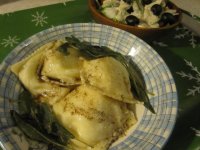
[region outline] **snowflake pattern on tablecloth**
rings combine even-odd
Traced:
[[[186,79],[195,81],[196,85],[192,85],[194,86],[190,89],[188,89],[188,91],[187,96],[192,95],[190,96],[195,96],[196,94],[200,94],[200,73],[197,67],[195,67],[192,63],[192,62],[185,60],[184,60],[187,66],[189,66],[191,69],[195,74],[195,75],[190,73],[186,73],[182,71],[181,72],[177,72],[177,74],[179,74],[182,78],[186,78]]]
[[[10,36],[9,34],[8,38],[2,39],[1,45],[3,45],[3,47],[8,47],[8,46],[12,48],[14,45],[20,43],[17,41],[21,40],[16,36]]]
[[[193,150],[200,150],[200,146],[195,149]]]
[[[200,130],[198,130],[195,128],[191,127],[191,131],[192,129],[194,131],[196,136],[200,137]]]
[[[197,37],[194,33],[187,28],[183,26],[179,26],[175,29],[177,33],[175,34],[174,38],[176,39],[180,39],[189,38],[188,43],[189,41],[189,43],[192,47],[193,48],[200,47],[200,45],[198,43],[197,38],[196,40]]]
[[[49,23],[45,20],[49,17],[45,16],[45,12],[39,13],[37,10],[36,13],[31,15],[33,19],[30,21],[35,22],[35,26],[39,26],[43,27],[45,25],[43,24],[47,24]]]
[[[67,3],[72,1],[76,1],[74,0],[63,0],[63,4],[65,7]]]
[[[167,44],[163,42],[153,41],[153,44],[157,46],[164,47],[168,47],[168,45]]]

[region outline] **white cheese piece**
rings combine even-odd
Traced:
[[[152,26],[156,27],[159,27],[158,23],[159,19],[159,17],[153,14],[153,12],[147,8],[145,8],[144,12],[143,21],[144,19],[149,27],[154,27]],[[155,26],[156,23],[157,26]]]
[[[120,4],[119,0],[104,0],[102,6],[101,5],[102,8],[111,7],[115,7],[119,6],[119,2]]]
[[[165,13],[171,13],[173,15],[178,15],[180,14],[176,11],[178,10],[171,9],[167,9],[166,8]]]
[[[132,5],[133,10],[135,10],[130,14],[135,16],[139,19],[142,19],[143,15],[139,7],[140,6],[138,6],[136,1],[134,1]]]
[[[107,7],[102,9],[102,13],[107,17],[111,19],[114,19],[117,14],[118,10],[117,11],[117,7]]]
[[[149,27],[155,28],[159,27],[158,21],[160,20],[159,16],[154,15],[152,11],[151,12],[151,7],[156,4],[160,5],[164,5],[162,3],[164,2],[161,0],[157,0],[153,2],[148,5],[145,5],[144,9],[143,20],[147,23]]]
[[[128,12],[126,10],[131,6],[122,0],[117,8],[117,13],[114,19],[115,20],[120,22],[124,22],[125,19],[128,14]]]

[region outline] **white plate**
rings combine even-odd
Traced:
[[[107,46],[114,50],[126,55],[132,55],[133,59],[141,70],[148,90],[155,94],[149,98],[157,114],[153,114],[145,108],[142,118],[134,131],[121,142],[119,142],[110,148],[112,150],[141,150],[159,150],[164,146],[172,131],[176,120],[177,110],[177,95],[175,83],[170,71],[161,57],[146,43],[135,36],[119,29],[103,25],[91,23],[77,23],[75,24],[70,24],[59,26],[46,30],[34,35],[23,42],[14,49],[6,58],[2,64],[0,74],[0,143],[3,148],[7,150],[25,150],[29,148],[35,148],[40,150],[46,147],[42,144],[38,144],[26,139],[24,135],[14,126],[9,111],[13,109],[17,110],[17,106],[16,102],[19,94],[22,89],[22,87],[15,75],[10,72],[9,66],[27,56],[39,47],[48,42],[57,39],[63,38],[67,36],[73,35],[81,40],[87,41],[95,45]]]

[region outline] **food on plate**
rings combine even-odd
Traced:
[[[105,47],[94,46],[84,41],[82,42],[74,37],[66,37],[67,41],[63,40],[56,40],[46,44],[38,49],[32,54],[26,58],[12,65],[11,70],[19,79],[25,89],[20,95],[18,105],[18,112],[12,110],[11,114],[16,123],[26,135],[30,138],[47,143],[50,146],[58,149],[87,150],[85,149],[101,150],[105,150],[109,148],[111,144],[121,137],[124,136],[129,128],[136,124],[137,120],[134,108],[138,100],[143,101],[145,106],[154,113],[154,111],[147,97],[147,92],[141,75],[139,74],[130,57],[126,57]]]
[[[83,82],[90,85],[94,86],[96,90],[97,90],[102,93],[102,94],[117,100],[128,103],[134,103],[135,101],[131,92],[131,87],[129,79],[129,75],[125,68],[120,62],[115,59],[111,57],[105,57],[88,61],[84,60],[83,65],[81,72],[81,77]]]
[[[130,128],[130,122],[132,125],[137,122],[133,112],[127,108],[127,104],[116,100],[102,94],[90,85],[84,84],[74,90],[66,96],[64,100],[60,101],[53,106],[53,109],[60,123],[74,135],[76,139],[94,148],[99,149],[97,145],[103,145],[100,143],[106,143],[105,147],[110,144],[111,141],[115,140],[118,136],[126,131],[129,126]],[[101,148],[104,149],[106,148]]]
[[[39,76],[40,76],[38,71],[42,62],[42,61],[46,54],[47,53],[49,52],[49,49],[54,49],[62,44],[62,42],[60,41],[56,41],[46,44],[40,48],[35,53],[21,61],[11,66],[11,69],[13,73],[18,76],[19,79],[25,88],[31,92],[31,93],[34,97],[38,97],[41,101],[47,101],[51,104],[52,104],[58,100],[70,91],[70,89],[69,88],[65,88],[61,86],[59,86],[55,84],[50,84],[46,82],[43,82]]]
[[[72,48],[68,48],[68,51],[69,55],[63,55],[61,52],[53,50],[49,50],[45,55],[41,64],[41,69],[40,67],[41,73],[40,71],[41,79],[46,81],[53,82],[56,84],[66,86],[73,85],[77,85],[81,84],[80,75],[80,66],[79,55],[80,57],[78,50]]]
[[[99,8],[102,14],[107,17],[113,20],[114,21],[126,24],[132,26],[136,26],[146,28],[157,28],[173,24],[177,22],[177,18],[179,14],[176,9],[172,7],[171,3],[166,1],[167,0],[103,0],[101,7]]]

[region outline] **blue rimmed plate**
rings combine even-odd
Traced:
[[[47,147],[41,143],[38,143],[30,140],[25,137],[18,128],[14,126],[9,111],[13,109],[17,110],[17,100],[22,87],[18,79],[11,72],[9,66],[14,63],[22,59],[30,54],[39,47],[50,41],[63,38],[67,36],[73,35],[78,38],[89,42],[95,45],[107,46],[114,50],[126,55],[131,55],[133,60],[141,70],[148,90],[154,93],[154,95],[149,95],[150,101],[156,112],[156,114],[152,114],[149,110],[145,109],[140,120],[135,129],[122,140],[113,145],[110,149],[113,150],[141,150],[139,149],[148,150],[159,150],[164,146],[172,131],[176,120],[177,110],[177,93],[175,83],[170,71],[161,57],[147,44],[134,35],[116,28],[99,24],[91,23],[76,23],[74,24],[70,24],[58,26],[41,32],[34,35],[29,38],[16,47],[6,58],[1,65],[0,76],[0,144],[4,150],[10,150],[12,149],[17,150],[24,150],[32,148],[40,150]]]

